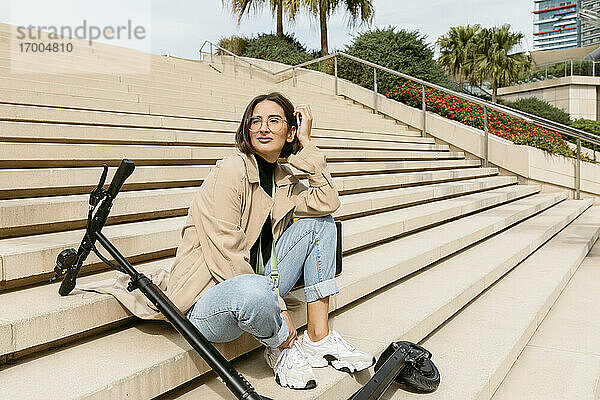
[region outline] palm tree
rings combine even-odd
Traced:
[[[277,23],[277,36],[282,37],[284,36],[283,28],[284,0],[222,0],[222,5],[225,6],[227,2],[231,4],[232,15],[237,16],[237,23],[240,24],[241,20],[244,15],[249,13],[251,9],[258,12],[258,9],[263,7],[268,3],[269,6],[273,15],[276,15]],[[293,20],[294,15],[290,13],[289,17]]]
[[[496,26],[480,30],[476,38],[477,47],[475,56],[467,62],[467,68],[470,69],[470,75],[477,81],[481,83],[484,80],[490,79],[492,84],[492,101],[496,103],[497,97],[497,90],[500,85],[508,85],[518,80],[519,74],[529,68],[530,62],[523,52],[517,53],[510,53],[515,46],[519,45],[524,36],[521,32],[518,33],[510,32],[510,25],[506,24],[500,27]]]
[[[351,29],[355,26],[357,22],[361,25],[364,23],[371,24],[374,14],[373,0],[283,0],[285,7],[289,10],[291,14],[295,15],[300,8],[306,8],[313,16],[319,20],[321,39],[321,56],[328,55],[327,20],[338,7],[343,7],[345,12],[349,14],[348,25]]]
[[[465,26],[451,27],[447,34],[442,36],[438,39],[437,44],[440,48],[440,56],[438,61],[446,70],[446,71],[459,79],[459,87],[462,92],[464,86],[464,81],[468,78],[469,72],[465,67],[468,61],[474,57],[475,47],[475,39],[480,27],[479,25],[467,25]]]

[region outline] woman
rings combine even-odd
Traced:
[[[317,383],[311,367],[324,367],[330,364],[337,369],[351,373],[370,367],[375,361],[373,356],[357,350],[334,331],[328,329],[329,296],[339,291],[335,279],[336,228],[331,214],[340,207],[337,189],[327,168],[324,153],[311,142],[312,115],[309,105],[298,105],[295,109],[289,100],[279,93],[256,96],[246,108],[235,138],[238,152],[219,161],[206,178],[191,204],[176,257],[170,273],[167,294],[180,309],[186,310],[189,319],[210,342],[225,342],[233,340],[246,331],[266,346],[265,359],[274,372],[278,384],[296,389],[314,388]],[[297,339],[297,333],[283,300],[302,274],[304,278],[308,327],[301,344]],[[290,165],[308,173],[309,187],[304,186],[293,174],[290,168],[276,163],[279,157],[287,157]],[[293,217],[304,217],[294,222]],[[301,122],[298,128],[297,115]]]

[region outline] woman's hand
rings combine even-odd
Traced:
[[[295,107],[294,115],[300,114],[302,119],[297,131],[297,136],[300,143],[303,146],[310,141],[310,137],[311,133],[313,118],[311,110],[309,105],[305,104],[300,104]]]
[[[291,348],[294,342],[297,338],[297,333],[296,329],[288,312],[286,311],[282,311],[281,313],[288,327],[289,333],[289,334],[288,338],[278,347],[281,351],[282,350],[286,348]]]

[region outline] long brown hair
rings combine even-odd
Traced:
[[[242,119],[235,136],[235,143],[237,148],[242,152],[250,155],[257,154],[251,143],[249,133],[249,129],[252,116],[255,106],[259,103],[266,100],[272,101],[281,106],[284,112],[285,118],[288,124],[288,129],[294,127],[298,128],[296,119],[294,116],[294,105],[284,95],[278,92],[273,92],[268,94],[259,95],[252,99],[246,108]],[[286,158],[291,154],[295,154],[300,150],[301,146],[296,134],[292,142],[286,142],[281,151],[279,157]]]

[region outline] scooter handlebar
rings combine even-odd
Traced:
[[[128,159],[123,159],[120,164],[112,180],[108,190],[109,195],[114,199],[120,190],[125,180],[133,173],[135,166],[133,162]]]

